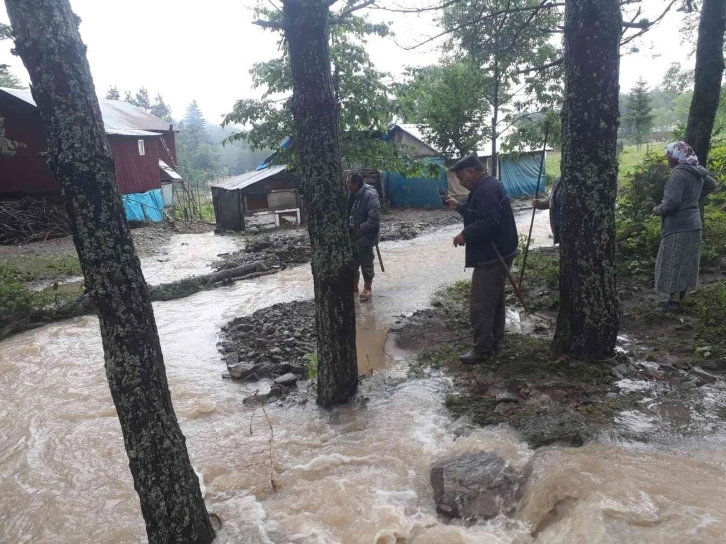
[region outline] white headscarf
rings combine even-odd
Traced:
[[[679,164],[684,164],[694,166],[700,165],[697,157],[690,145],[682,141],[674,142],[669,145],[666,150],[666,155],[678,161]]]

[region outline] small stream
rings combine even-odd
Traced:
[[[199,294],[182,300],[154,304],[173,401],[195,469],[201,474],[207,506],[225,520],[218,542],[354,544],[489,543],[722,542],[726,527],[726,456],[721,439],[693,441],[671,439],[648,445],[609,440],[577,449],[554,449],[538,453],[533,480],[515,520],[500,519],[472,527],[442,524],[436,517],[429,480],[430,461],[441,455],[466,451],[494,451],[521,469],[534,453],[506,428],[487,428],[457,441],[442,401],[450,382],[442,375],[408,379],[407,354],[397,349],[386,333],[398,317],[424,307],[436,289],[468,276],[463,267],[463,250],[451,246],[456,226],[409,241],[381,245],[386,270],[374,282],[374,302],[358,308],[359,367],[371,376],[364,380],[356,402],[333,410],[321,410],[311,403],[267,407],[274,430],[275,477],[280,491],[271,490],[267,423],[259,411],[254,415],[241,401],[264,384],[247,385],[220,379],[224,368],[216,347],[220,326],[228,320],[276,303],[312,297],[312,281],[308,265]],[[82,317],[18,335],[0,343],[0,542],[73,542],[120,543],[145,541],[145,532],[103,366],[103,355],[96,318]],[[198,234],[184,240],[173,239],[165,258],[144,260],[145,275],[151,283],[171,281],[198,271],[200,259],[213,260],[216,254],[231,251],[230,239],[209,236],[201,249]],[[546,214],[538,214],[535,237],[539,243],[549,243]],[[558,514],[548,525],[541,522],[554,509]],[[529,532],[538,525],[544,527],[534,541]],[[529,225],[529,216],[520,216],[520,231]]]

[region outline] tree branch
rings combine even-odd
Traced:
[[[631,42],[644,34],[654,26],[661,22],[667,14],[679,0],[671,0],[671,1],[661,14],[657,18],[651,22],[639,32],[621,41],[621,46],[625,45]],[[623,27],[627,28],[625,23],[623,23]]]
[[[542,71],[564,64],[564,58],[560,58],[550,63],[536,67],[532,67],[516,72],[516,75],[526,74],[528,73]]]
[[[252,23],[265,29],[280,30],[284,30],[284,23],[280,22],[269,21],[263,20],[256,20]]]
[[[374,4],[376,0],[367,0],[360,4],[351,6],[345,10],[340,13],[335,19],[336,22],[338,22],[354,12],[365,8],[369,6]]]

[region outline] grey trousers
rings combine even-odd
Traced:
[[[375,275],[374,266],[374,255],[372,247],[362,247],[355,243],[352,244],[353,262],[354,271],[357,276],[361,270],[365,282],[371,283]]]
[[[506,274],[500,262],[496,262],[475,268],[473,272],[470,293],[470,317],[473,334],[474,346],[473,351],[478,354],[489,355],[498,349],[503,339],[505,330],[505,290]],[[506,263],[508,268],[512,267],[513,259],[508,259]]]

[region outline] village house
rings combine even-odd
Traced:
[[[170,124],[133,105],[121,101],[109,100],[100,100],[100,108],[114,161],[117,181],[123,200],[128,220],[143,221],[162,221],[164,207],[173,206],[173,185],[183,180],[177,169],[177,159],[174,129]],[[47,151],[47,144],[41,119],[30,91],[0,88],[0,114],[4,119],[6,137],[20,144],[12,156],[0,156],[0,200],[11,200],[27,197],[44,198],[52,200],[60,198],[61,187],[48,167],[42,154]]]

